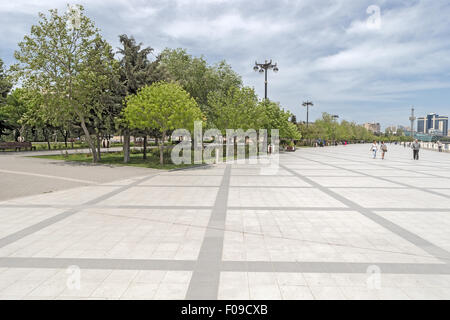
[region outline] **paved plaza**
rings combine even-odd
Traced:
[[[124,173],[128,168],[108,168],[112,178],[103,181],[81,178],[71,171],[75,167],[65,166],[63,170],[46,173],[48,179],[65,171],[65,177],[74,181],[86,179],[92,182],[58,191],[18,197],[6,193],[27,176],[20,167],[7,173],[9,180],[2,180],[0,211],[0,299],[450,299],[450,155],[423,150],[419,161],[413,161],[410,149],[391,145],[386,160],[372,159],[368,145],[350,145],[336,147],[305,149],[281,154],[278,171],[271,171],[259,164],[223,164],[186,170],[170,171],[142,170]],[[19,156],[2,156],[4,163]],[[23,159],[31,164],[40,159]],[[115,176],[113,171],[122,172],[123,176]],[[99,167],[81,167],[93,171]]]
[[[0,189],[0,201],[12,198],[52,192],[83,186],[95,185],[102,183],[148,174],[150,169],[135,167],[123,167],[118,170],[109,166],[101,165],[94,166],[90,164],[60,161],[54,160],[30,157],[30,155],[36,156],[45,155],[61,155],[63,151],[51,151],[17,152],[0,152],[0,179],[3,186],[7,184],[7,188]],[[86,149],[76,150],[68,150],[68,153],[86,153],[90,151]],[[102,153],[109,152],[120,151],[121,148],[102,149]]]

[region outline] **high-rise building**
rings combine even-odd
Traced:
[[[435,113],[430,113],[425,117],[421,117],[417,118],[417,133],[427,134],[434,135],[447,136],[449,135],[448,118],[447,116],[440,116]]]
[[[380,133],[381,131],[381,127],[380,123],[377,123],[373,122],[375,123],[365,123],[364,126],[366,129],[374,133]]]
[[[427,133],[438,135],[446,136],[448,133],[448,117],[440,116],[435,113],[430,113],[427,117]]]
[[[426,127],[427,129],[426,122],[426,118],[424,117],[419,117],[417,120],[417,132],[420,133],[426,133]]]

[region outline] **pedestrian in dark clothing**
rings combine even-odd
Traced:
[[[381,144],[380,150],[381,148],[382,156],[382,160],[386,159],[385,158],[385,155],[388,150],[386,145],[383,141]]]
[[[413,150],[413,156],[414,160],[419,160],[419,157],[420,145],[417,139],[416,138],[415,142],[412,143],[411,147]]]

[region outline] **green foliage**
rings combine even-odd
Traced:
[[[119,65],[119,79],[117,91],[124,97],[131,94],[136,94],[140,88],[158,81],[165,80],[168,76],[166,71],[160,64],[161,57],[157,57],[155,61],[151,61],[148,57],[153,51],[153,48],[149,47],[142,48],[142,43],[136,43],[135,39],[124,34],[119,36],[122,47],[117,51],[120,56]]]
[[[271,129],[279,129],[280,138],[284,139],[297,140],[301,140],[301,134],[298,129],[296,125],[291,122],[290,119],[293,115],[291,113],[283,110],[279,104],[271,101],[263,100],[265,101],[260,102],[260,109],[262,114],[261,119],[262,124],[261,124],[260,128],[267,129],[269,134]]]
[[[4,68],[4,63],[2,59],[0,59],[0,105],[4,103],[5,103],[7,96],[10,91],[12,87],[12,85],[7,73],[6,72]]]
[[[246,87],[242,88],[234,87],[230,87],[227,92],[221,91],[213,91],[208,96],[209,115],[210,114],[209,124],[218,129],[224,134],[226,129],[240,129],[247,130],[251,128],[256,129],[261,126],[261,117],[262,113],[258,101],[256,94],[253,89]]]
[[[322,118],[317,120],[313,123],[310,123],[308,128],[305,124],[298,124],[299,129],[306,140],[313,141],[319,139],[329,141],[340,141],[344,140],[349,141],[370,141],[375,139],[374,135],[362,126],[353,122],[349,122],[344,120],[340,123],[333,119],[331,115],[327,113],[323,113]]]
[[[39,23],[32,26],[30,33],[19,44],[19,50],[15,52],[15,57],[19,62],[14,68],[17,77],[21,79],[24,86],[40,92],[44,97],[45,102],[42,109],[47,111],[39,116],[53,115],[48,121],[61,123],[73,118],[77,118],[83,130],[94,156],[94,163],[97,159],[95,147],[91,139],[88,126],[91,117],[101,114],[101,109],[105,107],[102,99],[111,87],[110,81],[114,79],[115,67],[111,46],[101,38],[98,30],[90,19],[83,14],[84,10],[82,6],[79,6],[80,15],[79,26],[68,29],[67,22],[72,19],[72,12],[67,12],[61,15],[55,10],[49,10],[49,16],[39,12]]]
[[[7,96],[11,89],[12,85],[10,80],[4,68],[4,63],[0,58],[0,137],[4,134],[6,130],[11,130],[12,128],[8,115],[8,111],[4,110],[3,108],[6,103]]]
[[[127,163],[130,159],[130,145],[129,141],[131,132],[127,122],[122,115],[122,111],[126,104],[125,98],[129,95],[136,94],[140,88],[158,81],[164,80],[169,78],[166,70],[161,64],[161,58],[160,54],[154,61],[150,60],[148,56],[153,53],[153,49],[149,47],[143,48],[141,43],[136,43],[135,39],[122,34],[119,38],[122,46],[118,51],[120,57],[119,64],[119,78],[115,87],[114,91],[121,102],[112,112],[115,119],[115,125],[119,132],[123,134],[125,143],[123,147],[124,155],[124,162]],[[134,130],[133,134],[147,136],[149,134],[154,137],[159,137],[159,132],[155,130]]]
[[[209,102],[210,96],[213,92],[218,92],[226,95],[231,88],[237,88],[242,86],[242,81],[240,76],[232,70],[230,66],[224,61],[210,67],[202,57],[193,57],[182,49],[165,49],[161,54],[161,65],[167,71],[169,79],[176,81],[194,98],[202,111],[209,121],[214,119],[215,111],[211,109]]]
[[[145,130],[157,129],[161,134],[162,138],[160,142],[160,159],[162,165],[163,163],[163,144],[167,133],[172,130],[179,128],[189,128],[193,131],[194,121],[199,120],[203,120],[203,116],[197,104],[181,86],[175,83],[167,83],[162,81],[155,83],[150,86],[146,86],[139,90],[137,94],[128,96],[126,100],[126,107],[124,110],[124,116],[131,128]]]
[[[177,128],[189,128],[193,129],[193,123],[197,120],[202,120],[202,114],[195,101],[182,87],[174,83],[168,83],[161,81],[150,86],[146,86],[139,90],[137,94],[128,96],[126,100],[127,106],[124,110],[125,117],[132,128],[145,130],[150,129],[157,129],[162,133],[166,133]]]
[[[16,137],[18,137],[18,132],[21,128],[20,120],[27,110],[26,99],[26,91],[22,89],[16,89],[7,97],[6,102],[0,109],[0,117],[3,117],[7,127],[11,130],[16,130]]]

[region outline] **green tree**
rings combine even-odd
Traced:
[[[99,105],[93,102],[93,97],[108,89],[110,78],[109,74],[114,68],[114,61],[111,57],[111,47],[100,35],[92,20],[85,16],[83,7],[78,5],[77,9],[70,10],[60,16],[57,10],[49,10],[49,16],[39,13],[40,22],[36,25],[32,26],[30,34],[25,36],[23,41],[19,43],[19,50],[15,52],[15,56],[19,63],[15,68],[18,76],[22,79],[24,86],[39,91],[44,97],[45,102],[44,107],[51,110],[55,116],[61,115],[64,120],[69,114],[78,119],[92,153],[94,163],[98,159],[95,145],[88,128],[90,115]],[[77,20],[74,25],[67,22]]]
[[[25,89],[21,89],[20,93],[20,97],[17,101],[21,104],[24,111],[20,118],[19,123],[23,128],[28,128],[34,133],[41,132],[44,139],[47,143],[48,149],[51,150],[50,140],[51,134],[57,129],[50,121],[51,117],[47,114],[48,110],[45,106],[44,96],[35,90]]]
[[[221,91],[213,91],[208,96],[209,113],[210,119],[208,119],[210,125],[220,130],[221,130],[224,135],[226,129],[241,129],[245,130],[252,129],[257,129],[262,125],[261,121],[262,109],[258,104],[258,100],[254,89],[246,87],[242,88],[232,87],[225,92]]]
[[[27,110],[26,102],[27,96],[27,92],[23,89],[20,88],[13,90],[6,100],[6,104],[3,105],[0,110],[0,114],[4,117],[6,125],[9,129],[13,131],[14,139],[16,142],[19,136],[24,136],[24,129],[20,122],[21,119]]]
[[[268,129],[268,134],[273,129],[279,129],[279,134],[281,139],[292,140],[301,140],[301,134],[297,126],[290,121],[292,115],[290,112],[283,110],[279,104],[268,100],[264,100],[259,103],[262,116],[261,117],[262,125],[260,128]]]
[[[161,134],[161,138],[159,146],[160,152],[160,164],[164,165],[164,143],[167,133],[178,128],[182,128],[193,129],[194,121],[198,120],[202,120],[203,116],[195,100],[178,84],[161,81],[153,84],[150,86],[146,86],[139,90],[137,94],[128,96],[126,100],[126,107],[124,110],[124,116],[130,127],[135,129],[146,130],[157,129]]]
[[[7,112],[2,108],[6,103],[7,96],[11,89],[12,85],[10,80],[4,68],[4,64],[2,59],[0,59],[0,138],[4,134],[6,130],[12,130],[10,124],[8,124],[8,117]]]
[[[290,119],[290,120],[293,124],[297,124],[297,119],[295,115],[292,115]]]
[[[374,135],[362,126],[355,123],[344,120],[340,122],[335,121],[331,115],[327,113],[323,113],[321,118],[310,124],[308,128],[303,123],[298,126],[304,138],[312,140],[321,139],[327,141],[335,140],[357,141],[361,140],[368,141],[373,140]]]
[[[135,39],[124,34],[118,37],[122,46],[118,51],[120,58],[119,80],[117,84],[116,91],[124,103],[122,103],[118,113],[116,122],[117,126],[124,135],[124,141],[123,150],[125,163],[129,162],[130,158],[130,137],[131,133],[126,121],[119,116],[122,110],[126,105],[125,98],[129,95],[135,95],[140,88],[158,81],[168,79],[168,74],[163,66],[161,66],[161,56],[156,57],[156,60],[152,61],[148,57],[154,50],[150,47],[143,48],[141,43],[136,43]],[[135,132],[135,134],[144,134],[144,158],[146,158],[146,144],[148,131],[143,132]]]
[[[224,60],[210,67],[202,57],[193,57],[187,53],[185,49],[165,49],[161,54],[161,65],[167,70],[170,80],[176,81],[194,98],[207,119],[209,126],[214,126],[212,122],[216,115],[216,111],[212,109],[209,103],[210,94],[214,92],[220,92],[226,95],[231,88],[242,87],[242,79]]]

